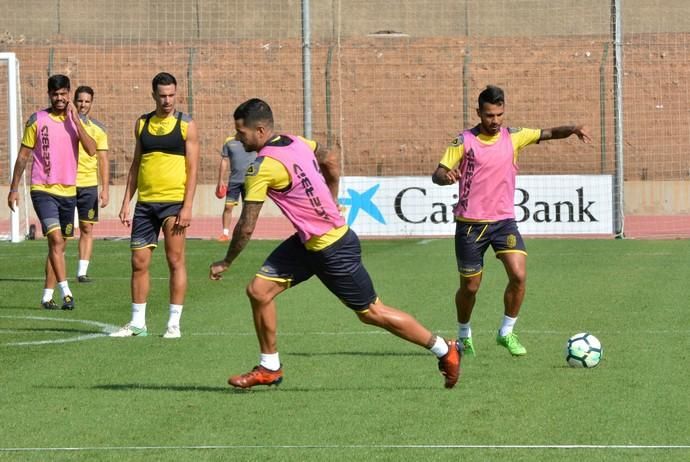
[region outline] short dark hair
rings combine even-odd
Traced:
[[[175,78],[172,74],[165,72],[159,72],[152,80],[152,89],[154,92],[157,91],[157,85],[173,85],[177,86],[177,82]]]
[[[492,85],[488,85],[479,95],[478,99],[478,103],[480,110],[485,103],[496,105],[503,105],[505,101],[504,91],[500,88]]]
[[[70,88],[70,79],[65,75],[60,74],[56,74],[49,77],[47,82],[48,92],[66,88],[68,91]]]
[[[256,123],[261,121],[267,123],[269,127],[272,127],[274,122],[271,107],[264,101],[257,98],[252,98],[239,105],[234,112],[233,116],[235,120],[243,120],[245,126],[255,126]]]
[[[89,86],[78,86],[74,93],[74,98],[76,102],[76,100],[78,95],[82,93],[86,93],[90,95],[93,99],[94,95],[94,90]]]

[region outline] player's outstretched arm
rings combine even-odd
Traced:
[[[587,129],[582,125],[576,125],[572,126],[562,126],[546,129],[542,129],[541,133],[540,140],[563,139],[568,137],[574,134],[578,136],[579,139],[585,143],[591,142],[591,137]]]
[[[222,278],[222,273],[226,271],[234,260],[244,249],[250,240],[255,229],[263,202],[256,202],[246,201],[243,203],[241,215],[233,231],[232,239],[230,241],[226,255],[224,259],[211,264],[209,276],[211,280],[218,280]]]

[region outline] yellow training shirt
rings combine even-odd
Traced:
[[[138,200],[144,202],[182,202],[184,198],[186,182],[186,166],[185,145],[188,125],[192,120],[190,116],[183,113],[176,112],[172,115],[162,118],[154,114],[145,114],[138,119],[137,132],[142,150],[137,182],[138,192]],[[161,138],[161,144],[165,144],[164,140],[168,140],[172,143],[166,151],[162,149],[146,152],[145,140],[153,140],[152,143],[156,143],[156,138]],[[142,132],[149,116],[147,135]],[[175,139],[179,118],[179,139]]]

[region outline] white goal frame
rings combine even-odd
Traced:
[[[9,171],[8,186],[11,180],[19,150],[20,142],[19,121],[22,120],[20,100],[20,91],[19,62],[15,53],[9,52],[0,52],[0,62],[7,62],[7,86],[8,90],[7,99],[8,122],[7,133],[7,137],[9,157]],[[16,243],[24,240],[28,232],[28,208],[27,201],[23,199],[19,205],[20,209],[10,213],[10,227],[9,240]],[[23,225],[27,229],[22,229],[21,216],[25,217]],[[26,184],[23,178],[22,187],[26,190]],[[24,199],[28,196],[24,189],[23,194]]]

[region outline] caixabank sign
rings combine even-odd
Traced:
[[[359,234],[365,236],[445,236],[455,234],[453,208],[458,199],[458,185],[439,186],[432,183],[430,177],[352,177],[341,177],[339,201],[344,208],[343,213],[349,225]],[[514,202],[516,220],[522,233],[536,235],[560,235],[613,234],[613,210],[612,177],[608,175],[524,175],[517,178]]]

